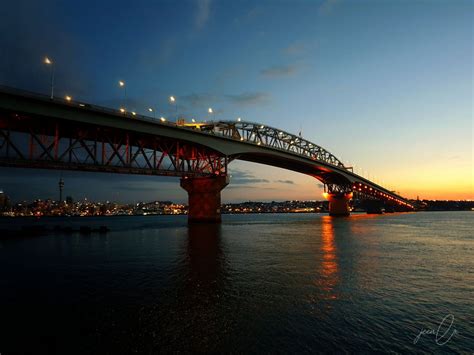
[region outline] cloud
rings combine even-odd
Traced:
[[[301,42],[295,42],[291,44],[283,49],[283,51],[285,54],[292,55],[300,55],[305,53],[307,49],[305,44]]]
[[[267,183],[271,182],[269,180],[256,177],[255,175],[247,171],[235,170],[231,172],[231,180],[230,178],[231,184],[240,185],[245,185],[259,183]]]
[[[270,78],[289,76],[293,75],[297,72],[297,68],[298,69],[296,65],[283,65],[279,66],[274,66],[267,68],[263,69],[260,71],[261,75]]]
[[[226,95],[226,97],[230,102],[242,105],[254,105],[264,103],[268,101],[270,97],[269,94],[260,92],[256,92],[254,93],[245,93],[234,95]]]
[[[244,185],[258,183],[269,183],[270,181],[266,179],[252,178],[244,178],[240,179],[231,179],[231,183],[233,184]]]
[[[180,97],[179,99],[189,105],[189,106],[194,108],[199,107],[209,106],[210,104],[214,104],[219,101],[220,101],[220,98],[216,95],[211,94],[207,93],[191,93],[191,94]]]
[[[277,180],[274,182],[278,183],[287,184],[295,184],[294,181],[290,180]]]
[[[258,6],[252,8],[244,14],[235,18],[234,21],[235,24],[240,24],[246,22],[251,22],[257,19],[262,15],[264,14],[264,10],[260,5],[256,5]]]
[[[195,18],[195,28],[198,30],[202,29],[204,26],[208,21],[210,16],[210,12],[211,0],[197,0],[197,10]]]
[[[325,0],[320,6],[318,10],[319,15],[329,15],[333,10],[333,9],[337,3],[339,3],[340,0]]]
[[[209,93],[194,93],[180,97],[180,102],[184,103],[185,107],[194,108],[192,109],[207,107],[213,107],[221,103],[228,103],[242,105],[256,105],[265,103],[270,100],[270,95],[268,93],[258,92],[244,92],[246,93],[234,94],[227,94],[217,95]],[[219,109],[215,109],[215,113],[219,113]]]

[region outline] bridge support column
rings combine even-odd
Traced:
[[[341,193],[329,193],[327,196],[329,203],[329,216],[350,216],[350,209],[349,202],[351,199],[352,195],[351,193],[347,194]]]
[[[228,176],[218,176],[214,177],[182,178],[180,182],[181,187],[188,192],[188,223],[221,223],[221,209],[220,211],[221,200],[220,191],[229,183]]]

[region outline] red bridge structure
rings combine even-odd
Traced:
[[[127,112],[96,106],[81,102],[58,99],[8,88],[0,88],[0,166],[51,169],[175,176],[181,178],[181,186],[189,193],[189,222],[220,222],[220,192],[229,183],[228,164],[236,159],[259,163],[287,169],[312,176],[324,184],[325,194],[329,201],[329,214],[335,216],[351,214],[349,202],[354,196],[365,198],[369,203],[368,212],[379,212],[382,204],[396,211],[410,211],[415,208],[407,199],[355,173],[332,154],[316,144],[282,130],[257,123],[238,121],[222,121],[198,123],[175,123]]]

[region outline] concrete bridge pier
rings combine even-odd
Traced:
[[[185,177],[181,179],[180,184],[181,187],[188,192],[188,223],[221,223],[221,212],[220,208],[221,202],[221,197],[220,192],[229,182],[228,176],[216,176],[214,177],[205,177],[191,178]]]
[[[350,209],[349,202],[352,197],[352,193],[330,193],[326,196],[329,202],[329,216],[350,216]]]

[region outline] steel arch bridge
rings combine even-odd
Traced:
[[[326,193],[333,195],[351,195],[355,193],[394,204],[406,210],[414,209],[409,201],[385,188],[354,173],[332,154],[322,147],[299,136],[263,124],[240,121],[224,121],[193,123],[161,121],[131,112],[122,112],[81,102],[52,99],[41,95],[0,87],[0,166],[44,168],[156,175],[180,176],[184,179],[203,179],[210,177],[227,177],[227,165],[234,159],[244,160],[283,168],[310,175],[324,183]]]

